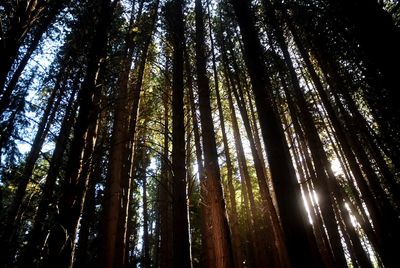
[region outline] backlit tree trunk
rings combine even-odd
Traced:
[[[188,209],[187,206],[187,182],[186,182],[185,149],[184,104],[183,106],[184,90],[183,72],[184,62],[184,33],[183,10],[183,0],[175,0],[168,3],[167,12],[167,20],[171,37],[173,52],[172,61],[173,65],[172,78],[172,195],[172,206],[173,254],[173,267],[191,267],[191,259],[189,235]]]
[[[272,179],[277,198],[277,202],[286,244],[288,251],[290,262],[293,267],[314,267],[320,260],[315,260],[307,238],[307,229],[311,228],[306,224],[305,211],[303,205],[300,191],[294,171],[281,125],[275,111],[272,101],[272,87],[267,75],[267,70],[262,55],[264,54],[253,23],[251,19],[253,17],[250,11],[249,4],[236,0],[231,0],[241,31],[244,48],[246,64],[251,79],[253,92],[255,96],[256,104],[262,132],[271,172]]]
[[[215,259],[214,267],[232,267],[233,263],[233,258],[231,240],[228,223],[226,216],[225,205],[222,188],[220,172],[218,164],[218,156],[214,130],[210,99],[210,90],[209,81],[206,72],[206,59],[204,47],[205,41],[205,33],[203,9],[201,0],[196,0],[195,4],[196,20],[196,62],[197,78],[199,94],[200,117],[201,123],[201,129],[203,141],[204,159],[204,186],[207,193],[207,203],[209,204],[211,229]]]

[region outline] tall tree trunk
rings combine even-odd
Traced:
[[[233,102],[232,94],[230,89],[231,85],[228,81],[230,80],[226,77],[226,79],[228,90],[228,96],[229,108],[231,112],[231,119],[235,144],[239,167],[239,170],[243,187],[244,194],[248,199],[250,211],[246,218],[249,224],[251,234],[252,246],[252,251],[254,251],[254,255],[256,264],[258,267],[264,263],[263,256],[266,253],[262,251],[265,249],[259,244],[260,241],[257,236],[257,233],[260,233],[260,227],[257,223],[258,215],[259,214],[255,200],[254,193],[245,155],[238,123]],[[224,70],[227,77],[228,75],[226,70]]]
[[[65,110],[64,117],[59,134],[58,135],[47,174],[43,191],[34,220],[33,225],[28,237],[26,246],[22,253],[22,254],[19,266],[24,267],[34,264],[39,260],[40,252],[44,240],[45,234],[44,226],[50,203],[54,202],[53,198],[53,194],[57,178],[59,174],[63,159],[63,157],[74,120],[74,114],[76,110],[76,104],[74,103],[78,80],[76,79],[73,85],[73,91],[70,95],[67,108]]]
[[[236,196],[236,192],[233,183],[233,169],[226,131],[225,121],[220,94],[218,74],[217,70],[215,53],[213,36],[212,35],[212,27],[210,9],[209,4],[207,4],[208,13],[209,35],[211,43],[211,47],[212,63],[213,70],[214,86],[216,94],[217,106],[221,128],[223,142],[227,173],[227,182],[229,194],[230,207],[229,216],[230,223],[232,236],[232,240],[234,263],[234,267],[239,268],[243,267],[243,262],[244,258],[242,250],[242,244],[239,227],[237,207]]]
[[[159,191],[160,199],[159,197],[160,223],[160,268],[172,268],[172,257],[173,253],[172,248],[172,230],[171,226],[172,221],[171,208],[171,175],[169,157],[169,108],[170,86],[168,82],[169,78],[167,74],[169,66],[169,59],[167,59],[165,73],[165,88],[163,88],[163,97],[164,115],[163,119],[164,123],[163,136],[163,150],[161,162],[161,178],[159,187]]]
[[[96,205],[95,201],[96,197],[96,179],[101,176],[101,161],[97,160],[94,165],[93,169],[94,169],[90,176],[89,182],[88,189],[85,200],[82,213],[82,218],[80,222],[79,237],[77,247],[76,260],[73,266],[77,268],[81,268],[88,267],[94,259],[90,256],[89,249],[89,245],[91,241],[89,239],[90,232],[93,227],[93,223],[95,222],[95,213]]]
[[[232,61],[235,71],[235,81],[231,78],[232,91],[241,115],[248,139],[254,163],[254,167],[255,169],[261,196],[262,208],[261,215],[265,215],[265,218],[262,218],[262,222],[266,223],[262,229],[266,228],[261,235],[267,237],[267,245],[263,245],[268,249],[268,256],[274,256],[273,258],[269,257],[267,261],[273,266],[278,264],[280,260],[286,259],[286,249],[276,247],[279,242],[282,238],[280,223],[274,207],[267,183],[267,178],[265,165],[261,160],[260,156],[262,153],[258,151],[255,140],[246,106],[245,105],[245,99],[243,91],[242,84],[239,74],[239,69],[234,55],[232,55]],[[284,261],[283,263],[278,265],[284,265]]]
[[[332,61],[322,52],[315,52],[318,61],[322,69],[329,84],[339,92],[343,97],[350,110],[346,111],[339,96],[336,92],[331,92],[334,98],[343,119],[344,124],[347,128],[347,136],[348,141],[346,145],[355,152],[355,156],[361,164],[366,176],[367,180],[373,189],[377,198],[380,202],[388,204],[385,200],[389,199],[388,194],[382,192],[381,188],[385,187],[385,191],[389,192],[390,199],[398,206],[400,201],[398,197],[400,194],[400,187],[382,154],[380,149],[384,150],[384,146],[378,149],[377,141],[372,137],[371,132],[368,128],[368,124],[357,108],[349,93],[345,90],[345,86],[342,82],[334,67]],[[327,93],[322,90],[322,86],[320,82],[316,80],[315,85],[325,106],[326,105],[328,114],[332,117],[332,122],[338,135],[341,134],[339,126],[340,126],[338,117],[329,101]],[[381,184],[384,186],[379,186],[379,179],[371,166],[372,164],[368,156],[368,152],[376,164],[382,176]],[[313,77],[315,76],[315,71],[312,70],[312,66],[308,57],[305,61]],[[299,44],[300,50],[306,53],[304,48]],[[366,142],[366,150],[360,144]],[[359,136],[354,129],[354,125],[359,132]],[[343,141],[346,135],[342,134]],[[350,117],[349,112],[353,115],[353,118]]]
[[[267,181],[264,172],[264,168],[262,166],[256,150],[249,120],[247,112],[243,106],[243,103],[238,94],[237,87],[241,87],[240,81],[234,81],[231,76],[231,90],[228,94],[234,95],[240,112],[249,142],[252,154],[261,196],[262,200],[260,215],[257,214],[254,219],[255,225],[261,227],[256,227],[257,248],[265,248],[266,252],[260,253],[258,266],[276,266],[278,261],[279,253],[275,252],[275,239],[273,231],[273,226],[270,215],[274,212],[270,210],[269,204],[272,206],[272,202],[269,195],[268,190]],[[271,200],[271,204],[267,202]],[[278,223],[277,228],[280,228]],[[233,98],[230,95],[229,98]]]
[[[190,66],[189,56],[186,50],[185,67],[190,106],[194,137],[196,152],[196,157],[199,176],[200,182],[200,193],[203,198],[202,202],[200,203],[201,215],[201,233],[202,253],[200,261],[203,267],[208,267],[213,264],[215,258],[212,243],[213,245],[212,237],[209,226],[210,226],[209,213],[208,209],[209,205],[207,202],[207,192],[204,186],[204,180],[205,178],[203,162],[203,151],[201,143],[199,121],[198,123],[197,112],[193,88],[192,74]]]
[[[189,232],[188,214],[187,201],[187,189],[185,159],[185,141],[184,110],[183,102],[184,92],[183,70],[184,60],[184,33],[183,10],[183,0],[175,0],[168,3],[167,12],[167,20],[171,37],[173,51],[172,92],[172,178],[172,191],[173,195],[172,204],[172,211],[173,217],[172,221],[173,237],[173,265],[176,267],[192,267],[191,260]]]
[[[341,131],[339,122],[335,115],[333,110],[330,106],[328,98],[322,87],[317,75],[314,70],[308,55],[298,35],[287,14],[283,12],[286,21],[293,35],[300,52],[302,55],[315,86],[332,120],[337,134],[341,139],[342,148],[346,150],[348,159],[353,162],[352,171],[354,173],[356,181],[366,203],[374,225],[378,234],[378,239],[392,239],[394,233],[398,235],[398,220],[393,220],[394,212],[391,204],[389,204],[376,177],[375,172],[372,167],[359,143],[354,142],[355,137],[348,139],[348,144],[347,146],[345,134]],[[343,93],[348,94],[344,89],[344,85],[340,83],[340,79],[333,68],[328,70],[330,59],[326,57],[320,58],[323,56],[322,51],[316,54],[317,58],[320,65],[325,73],[328,82],[336,89]],[[393,265],[394,257],[392,249],[386,248],[387,242],[383,242],[382,246],[383,252],[382,259],[388,265]],[[351,148],[345,148],[351,146],[366,176],[370,189],[363,179],[358,166],[353,159]],[[344,119],[346,119],[348,125],[347,112],[341,106],[341,102],[336,98],[337,104],[341,110]],[[353,107],[352,112],[355,115],[359,114],[357,109],[353,106],[348,107]],[[381,206],[379,209],[374,200],[374,194],[376,199]],[[358,116],[357,122],[363,121],[362,116]],[[351,126],[347,134],[352,134]],[[382,233],[383,228],[386,230]]]
[[[150,268],[150,247],[149,242],[150,244],[149,233],[149,216],[148,205],[147,194],[148,196],[147,189],[147,182],[146,175],[144,175],[142,179],[142,189],[143,193],[142,194],[143,196],[142,200],[143,204],[143,239],[143,257],[142,264],[144,268]]]
[[[22,173],[18,178],[18,184],[16,192],[8,211],[7,220],[2,235],[1,240],[6,249],[2,253],[7,255],[2,258],[1,263],[5,263],[8,262],[9,254],[15,254],[11,252],[5,253],[14,247],[13,243],[16,233],[17,235],[20,220],[22,213],[22,206],[26,191],[34,170],[35,165],[40,155],[41,150],[56,115],[57,110],[62,98],[62,95],[60,91],[62,74],[60,74],[56,82],[55,87],[50,95],[44,112],[38,126],[38,129],[35,136],[32,147],[27,157]]]
[[[342,113],[348,127],[345,134],[354,136],[352,138],[348,138],[348,144],[344,138],[346,137],[341,137],[341,144],[344,151],[351,164],[351,170],[353,174],[357,185],[362,195],[361,198],[365,203],[369,214],[373,223],[378,241],[382,245],[377,247],[378,251],[381,251],[381,255],[383,262],[387,265],[394,262],[395,255],[391,248],[387,248],[386,246],[388,242],[383,242],[387,239],[391,240],[395,237],[394,234],[398,235],[399,221],[394,219],[393,217],[396,213],[393,209],[392,205],[387,196],[383,191],[371,162],[370,162],[366,153],[357,139],[352,130],[353,126],[342,104],[335,93],[335,98],[338,106]],[[343,134],[337,124],[333,124],[338,137]],[[360,118],[356,121],[356,124],[361,125],[363,120]],[[338,86],[331,79],[327,79],[334,86]],[[360,168],[361,168],[364,174],[360,173]],[[353,114],[358,114],[353,109]]]
[[[96,187],[102,176],[103,160],[101,150],[104,149],[103,145],[108,134],[108,129],[105,127],[103,122],[100,122],[99,129],[99,137],[96,141],[95,149],[92,156],[93,160],[91,165],[87,165],[88,169],[86,171],[88,178],[87,192],[86,192],[79,224],[79,230],[76,254],[73,255],[76,255],[75,260],[72,266],[77,268],[91,266],[95,263],[95,257],[91,254],[90,247],[96,247],[93,242],[96,241],[96,238],[91,238],[91,234],[95,234],[96,220],[96,201],[97,195]]]
[[[338,266],[345,267],[346,262],[343,248],[341,244],[339,231],[335,219],[335,214],[333,208],[334,204],[333,199],[331,181],[337,179],[332,174],[327,156],[324,150],[323,145],[318,133],[302,91],[300,85],[287,45],[284,38],[283,31],[280,27],[275,13],[269,0],[263,0],[264,6],[274,35],[278,42],[279,46],[282,51],[291,81],[293,93],[292,94],[295,98],[298,111],[296,112],[299,117],[304,129],[315,167],[317,179],[314,183],[317,187],[316,190],[320,195],[319,204],[327,230],[334,255],[335,261]],[[288,99],[292,95],[287,95]]]
[[[79,178],[79,172],[82,167],[82,154],[85,147],[88,149],[87,153],[92,150],[90,144],[91,140],[96,133],[96,123],[89,124],[92,122],[96,122],[98,113],[95,101],[99,101],[99,92],[98,88],[100,67],[104,60],[104,56],[107,43],[107,31],[112,19],[113,11],[118,1],[100,0],[99,15],[100,18],[96,27],[96,32],[92,43],[93,45],[88,57],[88,65],[85,78],[83,82],[82,87],[78,94],[79,112],[74,129],[74,133],[68,159],[65,178],[64,191],[59,203],[60,207],[60,212],[57,218],[56,224],[49,238],[49,248],[51,251],[49,255],[48,265],[53,266],[62,263],[66,267],[70,266],[72,260],[71,257],[72,244],[66,246],[65,242],[73,243],[78,222],[86,185],[87,183],[86,178]],[[67,229],[67,235],[63,232]],[[92,133],[88,133],[90,128]],[[85,156],[89,159],[89,154]],[[85,146],[88,141],[90,143]]]
[[[119,223],[125,204],[122,200],[124,195],[128,195],[126,187],[122,188],[123,184],[129,186],[130,182],[127,172],[128,168],[129,146],[130,137],[128,137],[129,129],[125,126],[129,120],[129,111],[130,103],[128,95],[128,86],[130,69],[133,53],[133,44],[127,41],[125,45],[126,54],[122,64],[123,69],[119,77],[119,84],[115,98],[115,102],[113,124],[110,153],[110,160],[109,177],[106,184],[106,189],[103,222],[105,230],[101,249],[105,267],[113,267],[119,258],[117,256],[121,257],[121,252],[117,253],[116,245],[118,238],[118,229]],[[126,41],[131,38],[127,33]]]
[[[60,210],[56,217],[57,222],[51,230],[47,245],[49,252],[48,258],[45,261],[47,267],[53,267],[62,263],[63,267],[72,267],[74,261],[75,241],[80,217],[85,199],[88,182],[90,175],[90,171],[92,164],[92,155],[96,144],[98,127],[99,123],[97,119],[88,129],[86,137],[85,148],[82,154],[81,164],[77,174],[76,180],[73,185],[65,183],[63,189],[62,195],[58,204]]]
[[[129,95],[132,94],[132,102],[128,103],[129,119],[124,123],[129,122],[129,125],[127,133],[128,140],[126,140],[127,147],[126,156],[121,160],[125,161],[122,171],[122,179],[120,184],[122,192],[122,207],[119,214],[116,243],[116,252],[114,265],[119,267],[127,265],[126,252],[127,251],[126,236],[128,220],[129,203],[130,201],[129,197],[132,189],[130,187],[133,174],[135,167],[134,162],[136,141],[136,131],[137,119],[139,112],[140,100],[140,96],[142,89],[144,73],[148,55],[149,46],[150,46],[156,21],[159,1],[157,0],[152,3],[149,10],[150,21],[148,27],[149,30],[145,33],[144,42],[139,60],[135,84],[128,92]],[[140,6],[138,18],[139,20],[142,16],[141,11],[143,2],[140,2]],[[132,47],[129,49],[133,50],[134,43],[131,43]],[[130,68],[129,64],[125,67]]]
[[[340,206],[340,203],[338,203],[337,208],[337,214],[340,215],[339,223],[341,226],[340,228],[344,231],[345,240],[347,235],[349,239],[346,242],[347,247],[353,247],[349,250],[353,254],[357,264],[361,267],[373,268],[374,267],[370,260],[367,252],[363,249],[362,244],[361,237],[357,233],[356,228],[353,224],[350,215],[348,215],[347,219],[345,218],[347,215],[344,203]],[[343,199],[343,193],[339,189],[339,187],[335,187],[335,193],[339,201],[346,201]]]
[[[328,239],[326,234],[324,228],[318,209],[310,196],[313,192],[311,180],[315,180],[315,173],[309,156],[307,151],[301,149],[306,148],[302,131],[296,118],[292,118],[293,132],[284,114],[283,119],[282,119],[289,138],[289,144],[292,150],[297,170],[299,174],[301,184],[304,194],[303,198],[308,206],[310,220],[313,224],[314,233],[316,238],[317,245],[323,259],[325,267],[334,267],[334,262]],[[295,132],[298,135],[297,144],[293,138]],[[283,85],[284,88],[287,85]]]
[[[204,184],[207,194],[207,203],[209,203],[211,226],[211,230],[215,260],[214,267],[229,267],[233,266],[233,258],[231,240],[226,214],[219,167],[218,162],[218,156],[213,123],[210,99],[210,88],[206,68],[206,59],[204,46],[205,40],[204,13],[201,0],[195,0],[196,26],[196,65],[199,96],[200,116],[203,142],[204,156],[204,171],[205,175]]]
[[[307,231],[310,227],[307,223],[304,206],[303,207],[301,194],[294,171],[280,121],[274,109],[274,105],[272,99],[272,86],[267,76],[267,68],[262,57],[264,54],[253,22],[249,4],[236,0],[231,0],[241,31],[245,55],[245,59],[251,80],[262,132],[271,172],[271,176],[276,194],[278,208],[291,265],[294,267],[312,267],[321,262],[320,257],[316,260],[313,255],[319,255],[312,252],[307,235]]]

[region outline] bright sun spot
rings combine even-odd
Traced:
[[[339,175],[344,173],[340,162],[338,158],[333,159],[330,163],[331,165],[331,168],[335,176]]]

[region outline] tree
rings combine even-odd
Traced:
[[[107,30],[110,24],[113,11],[118,1],[112,2],[105,0],[99,2],[99,19],[96,26],[96,31],[92,43],[92,48],[88,57],[88,65],[85,78],[77,97],[79,105],[79,111],[73,131],[73,138],[71,142],[71,149],[69,153],[64,184],[64,190],[59,202],[60,211],[57,216],[56,225],[52,231],[49,238],[49,249],[48,266],[55,266],[62,258],[65,266],[69,266],[73,259],[74,241],[78,223],[84,199],[88,179],[83,172],[83,168],[88,168],[83,165],[90,157],[94,148],[97,129],[98,113],[97,111],[100,91],[96,90],[97,86],[100,82],[98,74],[100,65],[105,52],[107,41]],[[67,234],[63,231],[67,229]]]
[[[191,267],[191,259],[189,235],[189,229],[187,203],[185,155],[185,135],[183,102],[184,94],[184,79],[183,74],[184,68],[184,32],[183,9],[183,1],[179,0],[175,0],[167,3],[167,20],[172,46],[172,116],[172,186],[172,213],[173,217],[172,221],[173,237],[173,266],[182,267]]]
[[[249,5],[236,1],[232,1],[232,3],[241,31],[245,52],[245,59],[251,80],[264,141],[271,170],[271,174],[277,198],[281,221],[288,253],[293,266],[313,266],[314,259],[311,247],[304,245],[309,245],[307,234],[307,227],[304,216],[300,212],[302,209],[300,190],[297,183],[287,146],[282,132],[282,128],[274,111],[274,107],[272,101],[272,87],[269,80],[264,76],[267,72],[265,64],[262,58],[263,53],[261,45],[253,22],[248,19],[252,17]]]
[[[212,238],[214,249],[214,259],[215,263],[210,265],[217,267],[232,267],[233,259],[231,240],[228,224],[226,217],[225,207],[222,190],[220,172],[218,164],[218,157],[214,131],[212,114],[210,102],[210,89],[208,77],[206,75],[206,60],[204,47],[205,39],[205,33],[203,9],[201,0],[196,0],[195,4],[196,22],[196,67],[199,96],[200,116],[203,142],[204,156],[204,181],[202,187],[204,187],[207,195],[204,198],[210,209],[210,225]]]
[[[0,115],[4,112],[7,107],[16,82],[27,63],[34,50],[36,49],[43,34],[48,28],[67,1],[58,1],[49,4],[44,1],[37,1],[33,2],[27,1],[18,1],[14,8],[11,3],[6,3],[2,4],[3,10],[6,16],[2,25],[1,33],[2,37],[2,50],[0,54],[0,88],[2,95],[0,101]],[[7,78],[18,55],[21,47],[29,34],[32,34],[33,36],[28,48],[13,75],[9,83],[5,88]],[[6,27],[2,28],[4,24]]]

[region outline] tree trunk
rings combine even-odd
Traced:
[[[46,178],[42,196],[37,209],[33,225],[28,237],[26,246],[22,253],[20,264],[21,267],[25,267],[29,264],[30,265],[35,264],[39,259],[42,244],[45,236],[44,232],[45,220],[48,213],[49,204],[54,202],[53,198],[53,194],[57,178],[59,174],[63,159],[63,157],[71,130],[74,119],[74,115],[76,110],[76,105],[74,102],[78,79],[76,79],[73,86],[74,90],[71,94],[68,103],[64,116],[60,131],[57,138],[55,148],[53,152]]]
[[[249,172],[245,155],[238,123],[235,111],[232,97],[230,87],[231,87],[225,65],[224,72],[226,79],[228,91],[228,98],[229,108],[231,112],[231,119],[234,139],[238,162],[243,194],[248,199],[249,211],[250,213],[247,214],[246,220],[249,226],[250,230],[252,246],[251,251],[253,251],[255,262],[257,266],[262,265],[263,261],[262,259],[265,254],[263,251],[264,248],[259,245],[259,240],[256,234],[260,232],[260,227],[256,222],[259,213],[257,207],[255,200],[254,193]]]
[[[183,0],[175,0],[170,2],[167,8],[167,21],[169,25],[169,30],[171,34],[173,52],[172,91],[172,156],[172,191],[173,195],[172,204],[172,213],[173,217],[172,221],[173,237],[173,267],[191,267],[191,259],[189,235],[189,225],[188,221],[186,169],[185,164],[185,141],[184,110],[183,102],[184,92],[183,70],[184,60],[184,33],[183,10]]]
[[[333,201],[331,181],[335,180],[335,176],[330,176],[330,165],[321,140],[313,120],[303,93],[291,59],[289,51],[283,35],[283,32],[278,23],[275,13],[269,0],[262,0],[266,10],[273,33],[278,42],[279,46],[282,51],[292,85],[292,95],[287,95],[287,98],[295,97],[298,111],[294,113],[295,117],[297,113],[303,126],[315,167],[317,177],[317,181],[314,182],[317,187],[316,190],[319,195],[319,204],[328,233],[336,264],[342,267],[347,266],[343,248],[341,244],[339,231],[335,219],[335,214],[333,208],[334,203]]]
[[[79,239],[77,245],[76,261],[73,266],[77,268],[82,268],[90,266],[93,262],[93,258],[89,252],[89,248],[91,241],[89,240],[90,232],[93,231],[94,223],[96,219],[96,181],[101,175],[101,168],[102,166],[101,157],[99,157],[99,153],[97,153],[94,162],[93,170],[90,175],[86,196],[83,207],[82,216],[80,223],[79,234]]]
[[[205,44],[204,13],[201,0],[196,0],[195,4],[196,22],[196,65],[199,96],[200,116],[203,142],[204,156],[204,169],[205,177],[204,186],[207,193],[207,202],[210,206],[210,223],[215,259],[214,267],[233,267],[233,258],[231,240],[228,223],[226,217],[225,204],[222,189],[220,172],[218,162],[218,156],[210,100],[210,88],[206,68],[206,59],[204,45]]]
[[[58,203],[60,211],[56,216],[56,223],[52,229],[48,241],[49,256],[45,262],[47,267],[53,267],[62,263],[63,267],[72,267],[74,261],[75,241],[80,217],[85,199],[88,182],[90,175],[90,171],[92,164],[92,155],[96,144],[98,125],[98,120],[96,120],[88,129],[86,140],[80,167],[78,171],[78,175],[74,184],[64,184],[63,191]]]
[[[389,204],[376,177],[375,171],[372,168],[367,156],[358,142],[354,142],[357,138],[348,138],[349,146],[353,147],[354,153],[360,163],[366,176],[367,181],[371,188],[363,181],[362,176],[359,172],[359,166],[353,162],[352,171],[365,201],[378,235],[378,239],[392,239],[393,234],[398,234],[398,220],[388,219],[395,215],[391,204]],[[283,13],[298,46],[318,92],[327,109],[329,115],[332,119],[337,135],[341,138],[343,149],[347,150],[347,156],[350,161],[354,161],[352,156],[351,149],[346,147],[346,140],[340,129],[340,124],[333,111],[330,107],[329,101],[315,72],[308,56],[297,34],[286,13]],[[327,80],[333,87],[346,95],[348,100],[351,100],[344,89],[344,85],[340,85],[340,79],[333,68],[328,69],[330,61],[328,57],[321,58],[321,52],[316,54],[318,61],[326,76]],[[393,265],[394,256],[391,248],[384,248],[389,242],[382,242],[383,252],[382,258],[385,263]],[[336,98],[337,103],[343,115],[343,118],[347,120],[347,125],[349,125],[347,117],[347,113],[342,106],[341,102]],[[359,125],[363,120],[354,106],[348,106],[353,108],[352,113],[359,116],[357,121]],[[346,134],[353,134],[352,127],[350,127]],[[377,208],[373,195],[375,195],[376,200],[381,207]],[[386,230],[382,233],[383,228]],[[398,187],[396,184],[395,189]],[[386,234],[393,233],[390,235]],[[386,176],[391,177],[391,175]]]
[[[172,230],[171,226],[172,221],[171,208],[171,177],[169,157],[169,103],[170,91],[169,78],[167,74],[169,66],[169,61],[167,58],[165,73],[165,86],[163,94],[164,117],[163,119],[164,123],[163,136],[163,150],[161,162],[161,176],[159,188],[159,192],[160,198],[159,197],[160,229],[160,268],[172,268],[172,257],[173,253],[172,248]]]
[[[267,248],[268,256],[273,256],[275,257],[266,260],[271,266],[284,265],[285,261],[279,265],[280,260],[286,260],[286,249],[282,248],[277,248],[278,240],[282,239],[280,223],[274,207],[267,183],[267,178],[265,165],[261,160],[260,156],[262,153],[257,150],[257,148],[248,113],[245,104],[245,100],[241,80],[240,82],[239,71],[234,55],[232,55],[233,60],[232,60],[235,71],[236,83],[231,77],[231,85],[238,85],[231,87],[238,107],[241,115],[248,139],[254,163],[254,167],[255,169],[261,196],[262,208],[261,215],[265,215],[265,218],[261,217],[262,221],[266,223],[262,229],[266,228],[266,231],[261,230],[263,234],[259,235],[267,237],[267,245],[263,246]]]
[[[201,263],[204,268],[208,267],[214,263],[215,258],[212,243],[213,245],[212,237],[209,226],[210,226],[209,215],[207,199],[207,192],[204,186],[204,180],[205,178],[203,162],[203,152],[201,144],[200,131],[197,115],[193,89],[192,73],[191,71],[188,52],[186,50],[185,65],[186,75],[187,79],[187,83],[191,113],[194,136],[197,163],[200,182],[200,193],[203,198],[202,202],[200,203],[201,215],[201,233],[202,237],[201,240],[202,246]]]
[[[302,189],[304,193],[303,197],[308,206],[310,220],[313,224],[314,234],[316,238],[317,245],[326,267],[334,268],[334,262],[327,235],[326,235],[320,214],[310,196],[313,192],[311,180],[315,180],[315,173],[309,156],[308,155],[308,151],[301,149],[306,148],[302,131],[296,118],[292,118],[292,122],[294,134],[284,115],[282,120],[286,129],[290,147],[292,148],[293,156],[300,179]],[[295,132],[298,135],[296,144],[293,137]],[[287,85],[283,85],[284,88]]]
[[[100,67],[103,63],[105,50],[107,42],[107,31],[112,19],[113,10],[118,0],[113,1],[112,4],[110,0],[100,0],[100,5],[99,16],[104,19],[99,20],[96,26],[96,32],[93,41],[93,45],[88,57],[89,60],[85,78],[78,94],[79,112],[74,129],[74,133],[69,154],[66,170],[64,189],[63,195],[60,200],[60,212],[54,229],[49,238],[49,247],[50,251],[48,265],[59,265],[60,261],[67,268],[72,261],[70,251],[74,245],[65,246],[64,242],[71,243],[75,240],[75,234],[85,190],[86,178],[81,177],[79,182],[79,172],[82,167],[82,153],[86,146],[87,153],[91,153],[91,139],[96,135],[96,123],[89,124],[92,122],[96,122],[98,113],[95,101],[99,101],[99,92],[98,88]],[[68,230],[66,235],[63,230]],[[88,133],[90,128],[92,133]],[[89,159],[89,154],[85,156]]]
[[[146,175],[144,175],[142,179],[142,189],[143,193],[142,194],[143,196],[142,200],[143,204],[143,254],[142,252],[143,256],[142,264],[144,268],[149,268],[151,267],[150,262],[150,247],[149,242],[150,244],[149,233],[149,219],[147,193],[147,182]]]
[[[260,123],[271,172],[271,176],[276,194],[278,208],[290,261],[293,267],[313,267],[320,262],[320,257],[315,261],[312,250],[309,245],[307,231],[310,227],[307,223],[304,207],[302,201],[301,194],[294,171],[283,132],[281,123],[274,109],[274,105],[272,99],[272,86],[267,76],[267,69],[264,61],[262,57],[264,54],[253,22],[249,4],[236,0],[231,0],[241,31],[244,48],[246,65],[251,79],[253,92],[255,96],[256,104]]]
[[[22,213],[22,205],[26,192],[26,190],[31,179],[35,165],[40,155],[42,148],[51,126],[52,126],[58,107],[61,101],[62,96],[60,92],[62,74],[61,73],[56,82],[56,85],[48,99],[46,107],[39,123],[37,132],[34,139],[32,147],[27,157],[22,173],[18,179],[18,186],[14,197],[8,211],[7,220],[1,239],[6,249],[11,249],[13,248],[14,240],[17,233]],[[7,256],[2,257],[1,263],[6,263],[11,256],[8,257],[7,250],[2,251]],[[9,252],[10,255],[15,253]]]
[[[221,100],[217,70],[213,36],[212,35],[212,31],[211,16],[210,11],[209,4],[207,4],[208,14],[209,31],[209,35],[211,43],[212,64],[213,70],[214,84],[216,95],[217,103],[217,107],[219,115],[219,120],[221,125],[221,129],[223,142],[227,173],[227,180],[229,195],[230,206],[230,210],[228,211],[231,229],[234,263],[234,268],[239,268],[243,267],[243,262],[244,258],[242,250],[242,241],[241,241],[238,218],[236,195],[235,189],[233,183],[233,169],[226,131],[225,120]]]
[[[130,102],[128,96],[128,86],[131,61],[133,54],[133,47],[128,43],[126,46],[126,55],[122,66],[123,70],[120,74],[114,109],[113,128],[111,141],[109,177],[106,184],[106,189],[104,209],[103,224],[105,229],[101,251],[104,259],[104,267],[113,267],[117,261],[121,261],[121,250],[117,251],[117,240],[121,239],[118,234],[118,226],[124,210],[125,204],[122,200],[124,195],[128,195],[129,188],[122,187],[122,185],[130,185],[130,178],[126,172],[128,171],[129,145],[130,137],[128,137],[129,128],[126,127],[127,122],[129,122],[129,108]]]
[[[329,1],[334,14],[341,17],[351,24],[350,30],[354,37],[358,42],[358,51],[363,60],[370,72],[374,72],[378,78],[378,87],[374,89],[376,94],[383,100],[385,100],[386,107],[378,107],[382,110],[387,111],[390,116],[385,119],[392,121],[391,118],[395,118],[396,123],[392,125],[395,131],[399,131],[399,120],[400,110],[395,100],[396,93],[398,89],[398,75],[394,68],[388,67],[400,61],[400,55],[398,48],[400,45],[400,34],[393,22],[392,16],[378,6],[376,1],[370,0],[367,1],[353,0],[349,2],[345,1],[333,1]]]
[[[0,115],[2,114],[9,104],[11,95],[17,81],[28,61],[32,53],[37,47],[42,36],[56,17],[67,1],[60,0],[52,4],[50,4],[44,1],[19,1],[15,8],[15,12],[11,18],[11,22],[7,30],[2,37],[1,44],[2,48],[0,51],[0,91],[1,95],[0,102]],[[17,68],[14,72],[6,88],[5,87],[7,78],[18,55],[21,46],[32,29],[35,29],[34,37]]]

